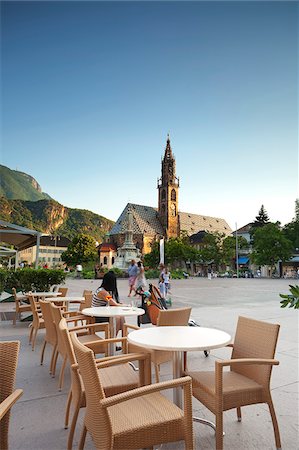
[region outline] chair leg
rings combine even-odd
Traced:
[[[67,360],[67,359],[66,355],[63,360],[63,361],[60,372],[59,379],[59,391],[61,391],[63,386],[64,377],[64,373]]]
[[[268,401],[268,404],[270,412],[274,430],[276,447],[277,449],[281,449],[281,445],[280,434],[277,420],[276,415],[271,397]]]
[[[32,340],[33,331],[34,329],[32,325],[31,327],[29,337],[29,344],[31,344]]]
[[[67,446],[67,450],[72,450],[73,439],[76,425],[78,416],[80,410],[80,406],[79,401],[77,405],[76,405],[72,420],[68,438]],[[81,435],[80,444],[81,446],[81,441],[82,437]],[[84,442],[85,442],[85,436],[84,438]],[[83,443],[83,447],[82,448],[84,447],[84,443]],[[83,432],[82,433],[83,435]]]
[[[66,408],[65,419],[65,424],[64,428],[66,429],[68,428],[69,418],[70,409],[72,401],[72,390],[71,387],[68,395]]]
[[[49,373],[52,374],[53,370],[53,365],[56,349],[57,345],[54,345],[53,348],[50,362],[50,366]]]
[[[155,375],[157,384],[159,381],[159,366],[156,364],[154,364],[155,370]]]
[[[58,351],[56,347],[54,358],[53,361],[52,373],[51,371],[52,375],[52,378],[54,378],[56,373],[56,366],[59,352]]]
[[[13,326],[16,326],[16,324],[17,312],[15,312],[13,319]]]
[[[216,414],[216,450],[223,450],[223,413],[221,410],[221,412]]]
[[[79,450],[83,450],[84,448],[85,442],[87,431],[85,424],[83,424],[83,427],[80,440],[79,445]]]
[[[241,413],[241,408],[239,407],[237,407],[237,414],[238,422],[241,422],[242,418]]]
[[[42,349],[41,354],[41,358],[40,365],[43,365],[44,355],[45,349],[47,342],[45,339]]]
[[[37,334],[38,329],[36,327],[33,332],[32,341],[32,351],[34,351],[35,347],[35,342]]]

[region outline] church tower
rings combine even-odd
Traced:
[[[158,196],[159,194],[158,207],[159,217],[165,232],[166,238],[175,237],[179,236],[178,206],[178,196],[179,180],[176,176],[176,166],[170,143],[170,138],[168,133],[164,157],[161,163],[162,169],[161,177],[158,181]]]

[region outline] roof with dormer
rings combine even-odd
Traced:
[[[231,234],[232,230],[225,220],[221,218],[214,217],[183,212],[179,212],[179,217],[180,229],[181,231],[185,230],[189,236],[196,233],[201,230],[208,232],[216,232],[223,233],[227,235]]]
[[[128,203],[111,230],[110,235],[124,234],[127,230],[127,220],[128,211],[131,210],[133,218],[133,222],[132,226],[134,234],[139,234],[151,236],[159,235],[160,236],[165,234],[159,218],[157,209],[149,206]],[[219,232],[228,235],[233,231],[224,219],[213,217],[188,213],[179,212],[179,216],[180,230],[185,230],[189,236],[201,230],[209,232]]]

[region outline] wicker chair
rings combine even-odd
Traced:
[[[84,426],[80,441],[79,448],[83,449],[85,438],[87,430],[91,435],[97,450],[118,449],[134,449],[147,448],[163,443],[184,440],[186,449],[193,449],[193,434],[191,388],[191,380],[189,376],[161,383],[144,386],[106,398],[102,382],[102,376],[95,361],[91,350],[82,345],[79,341],[75,333],[70,333],[85,389],[86,397],[86,412],[84,420]],[[160,391],[181,386],[184,390],[184,411],[179,408],[160,394]]]
[[[55,374],[55,368],[54,363],[55,357],[57,350],[57,334],[51,310],[51,305],[49,301],[42,301],[41,299],[39,303],[41,310],[45,325],[46,333],[44,338],[44,342],[41,353],[41,359],[40,364],[43,365],[44,355],[45,349],[47,344],[49,344],[53,347],[50,365],[50,371],[49,369],[50,374]]]
[[[110,366],[100,369],[103,386],[106,396],[114,395],[137,387],[146,384],[150,384],[151,380],[150,375],[150,357],[146,354],[134,354],[104,358],[100,360],[96,360],[96,364],[105,364],[109,361]],[[65,428],[68,428],[71,403],[74,410],[69,433],[67,447],[68,450],[72,449],[73,437],[80,408],[86,406],[85,392],[81,377],[78,370],[78,366],[70,336],[70,331],[67,327],[66,321],[62,319],[59,325],[59,331],[65,344],[69,361],[72,368],[71,373],[71,386],[68,397],[67,402],[65,418]],[[127,362],[135,360],[140,360],[140,369],[138,375]],[[126,338],[108,339],[108,342],[120,341],[124,342]]]
[[[68,290],[68,288],[62,287],[61,286],[58,290],[59,293],[61,293],[60,299],[62,297],[66,297]]]
[[[105,339],[109,338],[109,323],[101,323],[99,324],[89,324],[81,326],[72,327],[72,330],[76,331],[80,334],[79,337],[80,342],[92,349],[95,354],[104,353],[106,357],[108,354],[108,346],[103,339],[94,333],[103,331],[105,334]],[[53,320],[56,328],[57,336],[57,351],[53,363],[55,368],[57,362],[58,354],[60,354],[63,359],[59,377],[59,390],[63,388],[64,373],[68,357],[67,349],[66,349],[64,341],[59,332],[59,323],[63,317],[63,313],[60,308],[50,303]],[[74,322],[75,318],[71,317],[66,319],[66,322]],[[77,316],[77,320],[81,320],[81,316]]]
[[[7,341],[5,342],[0,342],[0,448],[5,450],[8,449],[8,436],[10,413],[10,409],[23,393],[23,390],[19,389],[14,390],[18,357],[20,345],[20,341]]]
[[[14,296],[15,302],[15,314],[13,320],[13,324],[15,327],[17,318],[18,317],[20,321],[21,315],[21,313],[24,312],[30,312],[31,310],[31,306],[28,304],[24,304],[21,302],[25,300],[28,298],[24,295],[17,294],[17,293],[15,288],[12,288],[13,298]]]
[[[281,449],[279,430],[270,392],[270,379],[273,365],[280,364],[274,358],[280,325],[272,324],[243,317],[239,317],[236,331],[231,360],[215,361],[215,371],[209,372],[200,372],[188,371],[187,374],[191,376],[193,395],[212,412],[216,415],[216,449],[221,450],[223,446],[223,411],[236,408],[238,421],[241,421],[241,407],[248,405],[260,403],[268,403],[275,434],[276,447]],[[224,371],[223,367],[230,367],[230,371]]]
[[[168,310],[160,310],[157,319],[157,326],[187,326],[190,316],[192,307],[186,308],[180,308]],[[159,370],[160,364],[167,362],[172,360],[173,356],[173,352],[169,351],[165,351],[148,349],[143,348],[139,346],[128,343],[128,352],[139,352],[143,351],[151,354],[151,360],[155,367],[155,372],[156,382],[159,382]],[[128,324],[124,324],[124,335],[127,336],[128,334],[128,330],[131,329],[137,330],[140,329],[136,326]],[[186,366],[186,353],[185,355],[185,368]]]
[[[45,325],[44,320],[39,310],[39,304],[34,298],[31,292],[30,292],[28,296],[33,317],[32,324],[31,328],[30,326],[29,342],[32,346],[32,351],[34,351],[35,347],[35,342],[38,330],[40,329],[44,329]]]

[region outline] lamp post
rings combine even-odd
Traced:
[[[237,278],[239,278],[239,269],[238,252],[238,238],[237,225],[237,221],[235,224],[236,229],[235,233],[236,237],[236,266],[237,274]]]

